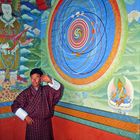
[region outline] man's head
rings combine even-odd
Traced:
[[[41,77],[43,74],[42,70],[39,68],[35,68],[31,70],[30,75],[33,88],[34,87],[39,87],[39,86],[41,82]]]

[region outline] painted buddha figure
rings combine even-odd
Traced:
[[[20,22],[17,19],[17,18],[12,15],[12,8],[10,3],[2,3],[1,6],[2,15],[0,17],[0,72],[2,75],[2,79],[0,76],[0,81],[1,85],[6,80],[10,81],[11,85],[15,85],[17,80],[18,69],[20,56],[19,56],[20,54],[19,49],[21,44],[22,44],[26,45],[26,41],[27,41],[26,36],[26,34],[25,34],[27,30],[26,31],[22,29]],[[29,43],[33,40],[31,40],[27,43]]]
[[[118,84],[116,88],[116,91],[112,94],[112,98],[111,98],[113,102],[115,102],[117,106],[119,106],[123,103],[129,103],[129,97],[126,92],[126,90],[122,82],[121,82],[119,79]]]

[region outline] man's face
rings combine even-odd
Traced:
[[[36,73],[32,75],[31,74],[31,78],[32,86],[35,87],[39,87],[39,86],[41,82],[41,78],[40,74],[36,74]]]

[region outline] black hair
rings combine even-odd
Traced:
[[[34,74],[39,74],[41,77],[43,74],[43,70],[42,72],[41,68],[35,68],[31,70],[30,75],[31,76]]]

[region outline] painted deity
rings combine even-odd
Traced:
[[[129,103],[130,101],[130,97],[127,95],[125,87],[124,87],[122,82],[121,82],[119,79],[118,84],[114,93],[112,93],[111,97],[112,95],[111,100],[116,103],[117,106],[119,106],[123,103]]]
[[[133,96],[134,92],[133,87],[131,83],[127,78],[122,76],[123,77],[116,78],[116,79],[114,78],[111,80],[108,86],[108,102],[109,106],[114,110],[112,111],[118,112],[116,113],[126,114],[131,110],[133,106],[132,102],[133,100]]]
[[[3,82],[8,81],[10,82],[11,86],[16,84],[18,72],[19,60],[20,59],[19,50],[20,45],[26,45],[32,41],[31,39],[29,40],[26,39],[26,33],[27,29],[22,30],[21,24],[20,23],[17,19],[17,18],[12,15],[12,9],[11,4],[6,3],[2,3],[1,6],[2,14],[0,17],[0,76],[0,85],[3,85]]]

